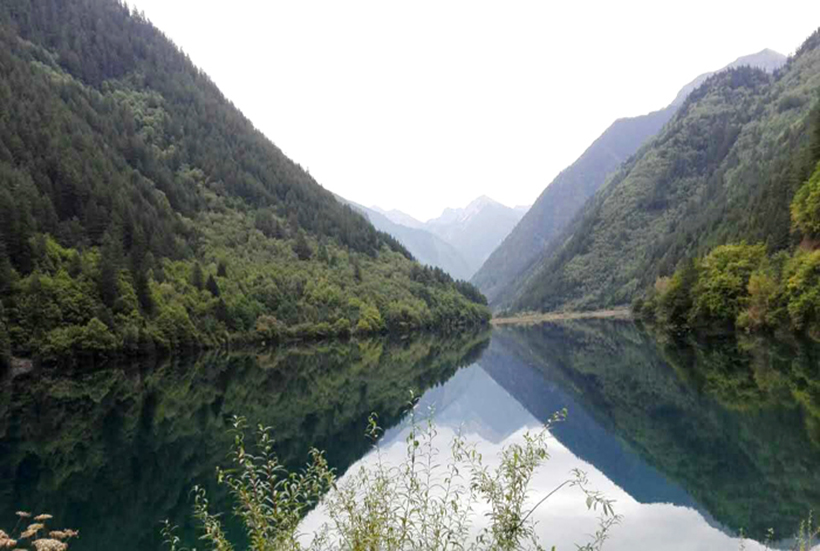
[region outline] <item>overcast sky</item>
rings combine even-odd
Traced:
[[[302,165],[326,188],[359,203],[403,210],[423,220],[439,215],[443,207],[463,206],[482,193],[510,206],[532,203],[555,175],[570,164],[615,118],[642,114],[668,105],[680,87],[702,72],[718,69],[740,56],[768,47],[789,55],[820,23],[820,2],[814,0],[634,2],[537,1],[369,1],[133,0],[128,3],[140,9],[208,73],[229,99],[289,156]]]

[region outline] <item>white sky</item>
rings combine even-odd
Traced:
[[[565,1],[335,0],[231,0],[131,0],[205,71],[244,114],[289,156],[306,168],[326,188],[358,203],[402,210],[424,220],[438,215],[444,207],[463,206],[483,193],[509,206],[532,203],[558,172],[573,162],[613,120],[662,108],[672,100],[679,88],[697,75],[767,47],[789,55],[820,23],[820,2],[815,0],[743,1]]]

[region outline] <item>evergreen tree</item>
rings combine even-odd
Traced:
[[[332,320],[353,328],[360,319],[357,308],[329,310],[325,302],[366,304],[370,315],[360,332],[382,330],[391,302],[404,312],[415,306],[407,326],[445,325],[450,318],[484,324],[489,314],[450,285],[410,286],[405,278],[384,275],[409,273],[412,257],[394,238],[376,231],[361,215],[344,206],[255,129],[191,61],[144,18],[130,12],[117,0],[96,0],[76,2],[13,0],[0,2],[0,104],[15,107],[0,117],[0,298],[5,308],[4,330],[15,353],[37,355],[48,349],[51,360],[92,347],[95,354],[110,346],[135,354],[195,343],[207,346],[222,340],[225,326],[239,339],[254,340],[259,317],[275,317],[285,330],[300,336],[329,335],[325,327]],[[346,269],[330,269],[336,263],[346,266],[350,258],[361,264],[357,274],[378,262],[390,270],[374,270],[373,285],[362,289]],[[320,293],[304,294],[309,280],[321,281]],[[218,259],[215,275],[206,278],[211,259]],[[102,333],[100,322],[110,334],[87,339],[89,331]],[[218,301],[188,291],[203,288]]]
[[[199,290],[203,290],[205,282],[204,276],[200,263],[195,261],[194,265],[191,278],[191,284]]]
[[[206,286],[207,290],[215,297],[220,297],[221,294],[219,286],[216,280],[212,274],[208,278]]]
[[[2,301],[0,301],[0,368],[8,367],[10,365],[11,355],[11,344],[7,328],[6,318]]]
[[[305,236],[304,232],[299,231],[297,234],[293,247],[293,249],[297,256],[300,260],[309,260],[312,255],[312,250],[309,245]]]
[[[215,316],[217,320],[228,325],[230,320],[229,315],[228,309],[224,299],[220,298],[216,306],[215,312]]]
[[[154,313],[154,303],[150,288],[150,284],[148,274],[144,271],[140,270],[134,275],[135,291],[140,307],[144,313],[150,316]]]
[[[324,263],[328,263],[329,259],[327,247],[323,239],[319,244],[318,253],[318,260]]]
[[[105,238],[100,261],[99,272],[98,287],[100,295],[104,304],[112,309],[119,295],[119,273],[122,260],[122,245],[119,239],[108,234]]]

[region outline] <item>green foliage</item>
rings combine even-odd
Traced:
[[[547,187],[501,245],[496,248],[471,280],[489,297],[494,307],[507,306],[524,284],[531,268],[543,261],[542,254],[551,249],[585,204],[607,182],[607,176],[636,153],[645,142],[660,131],[663,126],[674,116],[677,107],[672,106],[643,116],[616,120],[570,167],[561,172]]]
[[[8,367],[11,361],[11,341],[7,327],[4,309],[2,302],[0,300],[0,369]]]
[[[795,57],[773,76],[745,66],[716,74],[694,91],[663,130],[617,170],[567,227],[530,266],[509,303],[513,310],[588,309],[626,305],[661,277],[671,275],[682,260],[703,257],[719,245],[743,242],[764,243],[769,254],[792,249],[798,240],[792,231],[790,205],[799,187],[816,171],[820,121],[817,91],[820,87],[820,50],[811,38]],[[737,306],[710,302],[705,298],[698,308],[705,316],[731,319]],[[800,220],[810,220],[811,204],[801,202],[796,211]],[[710,299],[718,300],[723,293],[737,294],[739,288],[728,280],[721,283],[736,286],[733,292],[727,287],[716,289]]]
[[[784,276],[784,294],[786,298],[789,317],[793,326],[797,329],[807,328],[820,320],[820,251],[808,252],[798,251],[787,265]]]
[[[317,338],[359,330],[369,332],[431,328],[452,329],[486,322],[489,317],[480,295],[467,285],[436,277],[423,287],[409,276],[415,265],[409,252],[393,238],[374,229],[361,215],[341,204],[251,125],[188,58],[142,16],[116,0],[92,0],[77,2],[13,0],[0,4],[0,104],[16,107],[0,119],[0,292],[12,351],[20,354],[58,356],[61,351],[79,352],[85,342],[93,352],[110,352],[110,342],[95,343],[83,337],[90,321],[96,318],[117,341],[113,348],[135,354],[150,350],[260,338]],[[363,321],[345,304],[354,296],[369,307]],[[257,318],[273,316],[282,326],[271,333],[265,320],[257,336]],[[387,324],[388,312],[401,312],[395,323]],[[312,292],[312,285],[332,292]]]
[[[751,245],[743,243],[735,245],[724,245],[716,248],[699,263],[695,284],[691,289],[694,299],[690,316],[694,320],[704,320],[715,323],[730,324],[734,322],[746,304],[749,293],[749,282],[753,273],[761,270],[766,259],[766,249],[763,244]],[[680,271],[675,274],[677,278]]]
[[[820,234],[820,162],[810,179],[801,186],[797,191],[791,205],[791,215],[793,226],[804,235],[812,239],[816,239]]]
[[[503,328],[494,330],[492,346],[503,346],[516,360],[531,366],[546,388],[559,387],[575,405],[565,427],[560,427],[555,436],[576,455],[577,431],[584,434],[584,426],[573,426],[573,411],[581,408],[632,453],[680,487],[720,524],[731,529],[745,528],[749,536],[762,542],[772,527],[779,540],[797,533],[801,519],[820,501],[820,425],[820,373],[817,361],[820,344],[802,339],[775,340],[766,336],[722,335],[715,339],[670,338],[664,333],[653,334],[630,322],[606,320],[586,320],[582,322],[559,322],[524,328]],[[596,441],[588,461],[599,466],[613,463]],[[647,488],[632,472],[625,478],[635,486],[624,488],[634,496]]]
[[[303,261],[308,260],[312,257],[313,252],[308,243],[303,232],[298,232],[295,242],[293,246],[293,249],[299,259]]]
[[[799,189],[791,203],[791,210],[795,233],[802,233],[809,241],[790,254],[784,250],[768,258],[765,245],[748,246],[744,243],[718,246],[698,263],[694,272],[690,268],[678,269],[669,284],[667,278],[659,278],[646,300],[641,302],[636,314],[647,319],[653,319],[668,327],[677,328],[719,326],[735,326],[751,331],[786,327],[799,331],[807,330],[820,335],[820,251],[810,251],[811,243],[815,238],[815,220],[818,194],[816,189],[820,172],[820,167]],[[680,322],[681,317],[672,315],[665,311],[666,295],[682,291],[691,297],[691,304],[682,303],[682,313],[689,325]],[[816,123],[820,129],[820,118]]]
[[[450,445],[450,457],[442,458],[435,442],[437,431],[431,420],[420,424],[411,412],[411,426],[406,441],[406,454],[402,464],[392,465],[382,455],[377,442],[382,433],[375,415],[370,416],[367,436],[375,443],[377,462],[339,480],[320,450],[311,449],[308,465],[300,472],[288,471],[276,455],[270,430],[259,425],[255,449],[249,449],[245,441],[246,422],[241,418],[233,419],[232,469],[217,469],[218,481],[228,487],[235,503],[233,514],[242,521],[251,550],[339,549],[352,551],[365,549],[426,551],[458,549],[513,551],[527,545],[543,550],[530,519],[532,512],[564,486],[576,487],[586,495],[588,509],[601,509],[601,528],[591,543],[578,549],[598,550],[620,518],[612,510],[612,501],[589,488],[585,473],[578,471],[534,506],[527,501],[534,472],[549,458],[547,447],[548,430],[559,416],[538,433],[525,435],[523,444],[512,444],[501,451],[499,467],[492,469],[484,466],[482,456],[459,435]],[[212,513],[206,491],[196,487],[194,511],[202,531],[201,539],[211,550],[234,550],[223,524],[224,515]],[[317,506],[329,520],[313,534],[299,534],[299,524],[305,513]],[[470,529],[478,508],[486,508],[488,523],[471,542]],[[179,551],[181,542],[167,521],[162,534],[171,551]]]
[[[191,283],[197,290],[202,290],[205,284],[204,279],[202,268],[199,262],[195,262],[194,265],[191,278]],[[213,281],[209,278],[209,284]],[[219,296],[216,293],[215,296]]]
[[[781,291],[777,280],[765,271],[757,270],[751,274],[747,287],[748,293],[747,305],[737,318],[737,325],[741,328],[750,331],[760,330],[769,327],[775,327],[778,323],[778,306]]]

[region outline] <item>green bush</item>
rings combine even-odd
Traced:
[[[798,190],[793,199],[791,205],[791,216],[793,227],[797,229],[804,235],[811,238],[815,238],[820,236],[820,162],[816,168],[810,179],[803,184]]]
[[[808,252],[798,251],[788,264],[784,275],[785,281],[785,292],[789,317],[792,324],[796,329],[805,329],[819,321],[820,309],[820,251]]]
[[[766,259],[766,250],[764,244],[750,245],[742,243],[717,247],[699,263],[697,281],[692,290],[694,300],[691,318],[711,323],[733,324],[745,306],[748,298],[749,281],[752,273],[761,268]]]
[[[443,458],[435,445],[436,429],[430,420],[418,423],[412,414],[404,462],[393,466],[384,459],[377,443],[381,432],[373,415],[366,435],[375,442],[376,462],[373,467],[363,467],[339,480],[321,452],[313,448],[308,465],[302,472],[290,472],[279,462],[269,430],[259,426],[255,451],[245,446],[245,420],[234,418],[233,432],[232,469],[218,469],[217,479],[228,488],[234,499],[234,513],[243,523],[251,551],[308,550],[428,550],[461,549],[516,550],[526,546],[542,550],[531,514],[560,488],[573,487],[585,494],[588,508],[600,512],[600,529],[581,550],[599,549],[620,517],[613,512],[612,502],[598,492],[589,489],[586,474],[578,470],[535,505],[528,500],[534,474],[549,457],[547,446],[550,426],[562,417],[556,414],[542,431],[525,434],[523,443],[510,444],[500,452],[500,467],[488,468],[475,448],[458,435],[450,445],[450,457]],[[219,514],[212,512],[206,491],[196,487],[194,512],[207,548],[221,551],[234,550]],[[306,539],[298,530],[304,514],[318,507],[330,520]],[[182,550],[182,544],[167,521],[163,533],[170,551]],[[479,510],[486,510],[487,524],[473,541],[469,532]]]
[[[63,357],[69,357],[76,354],[87,354],[100,355],[117,351],[120,347],[119,341],[111,332],[106,325],[96,318],[92,318],[85,326],[73,325],[58,328],[51,331],[47,334],[41,350],[42,358],[49,360],[57,360]]]

